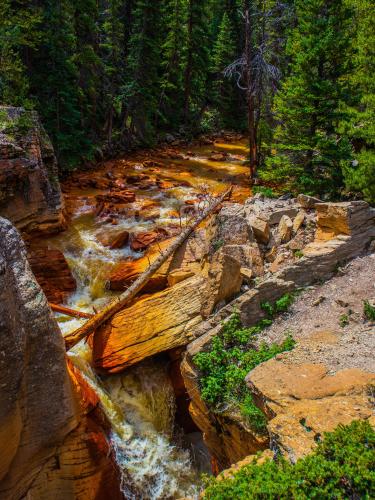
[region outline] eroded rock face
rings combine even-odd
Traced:
[[[0,411],[0,497],[5,500],[15,500],[27,497],[33,500],[53,498],[86,500],[104,498],[105,489],[112,491],[115,499],[121,498],[114,465],[108,457],[109,447],[101,427],[91,415],[98,402],[87,391],[84,408],[80,403],[84,387],[70,378],[66,364],[65,350],[61,334],[48,306],[46,298],[36,281],[27,262],[25,248],[17,231],[7,220],[0,218]]]
[[[37,117],[36,113],[13,107],[0,106],[1,121],[0,132],[0,215],[12,221],[19,230],[26,234],[40,233],[49,234],[61,231],[65,226],[62,197],[58,180],[57,164],[52,145]]]

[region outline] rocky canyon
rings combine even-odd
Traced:
[[[72,173],[59,183],[53,149],[35,113],[2,106],[10,125],[0,135],[0,350],[0,497],[7,500],[59,498],[65,500],[196,498],[204,494],[199,474],[232,475],[262,453],[262,460],[276,461],[280,455],[293,464],[314,452],[326,433],[357,420],[373,423],[375,303],[375,209],[363,200],[329,201],[302,194],[271,197],[250,192],[244,160],[247,152],[242,136],[223,133],[215,137],[204,136],[190,144],[164,144]],[[91,318],[127,291],[197,217],[231,186],[229,195],[155,272],[136,296],[94,329],[72,350],[65,351],[64,337],[82,326],[86,320],[68,313],[80,312]],[[68,312],[52,313],[55,304]]]

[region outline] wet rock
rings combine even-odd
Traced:
[[[130,234],[129,232],[125,230],[116,235],[110,244],[110,248],[113,249],[118,249],[122,248],[128,244]]]
[[[168,238],[169,234],[164,228],[158,228],[153,231],[142,232],[131,235],[130,246],[132,250],[137,252],[146,250],[150,245],[158,241],[162,241],[164,239]]]
[[[100,370],[111,373],[116,373],[146,358],[167,350],[187,344],[191,339],[191,333],[194,326],[201,321],[200,310],[202,302],[201,291],[204,287],[204,277],[196,276],[185,280],[168,289],[141,300],[112,317],[111,321],[95,333],[93,344],[93,355],[95,367]]]
[[[127,184],[136,184],[134,185],[141,183],[142,181],[149,180],[150,178],[149,176],[142,174],[138,174],[140,175],[136,175],[126,176],[125,180]]]
[[[39,284],[50,302],[58,304],[62,303],[69,295],[76,290],[76,283],[68,264],[62,252],[56,249],[45,247],[38,247],[32,246],[28,251],[28,259],[32,270]]]
[[[0,106],[0,111],[6,118],[12,131],[8,133],[6,128],[0,132],[0,215],[12,221],[20,231],[26,234],[52,234],[63,230],[66,226],[63,210],[63,202],[58,177],[57,163],[52,145],[35,112],[25,111],[21,108]]]
[[[115,203],[131,203],[135,201],[136,197],[135,192],[128,190],[124,190],[122,191],[110,191],[109,193],[105,194],[101,194],[96,196],[97,202],[99,203],[103,202],[106,203],[110,202]]]
[[[212,154],[209,158],[210,161],[221,162],[225,161],[227,159],[227,155],[224,153],[214,153],[216,154]]]
[[[26,260],[26,250],[17,232],[8,221],[0,219],[0,350],[2,354],[0,361],[0,397],[1,401],[0,420],[0,444],[1,448],[0,469],[0,497],[5,500],[24,498],[50,498],[52,494],[59,498],[76,498],[80,500],[95,500],[102,497],[104,491],[110,491],[114,499],[120,500],[121,496],[118,472],[110,456],[109,446],[97,413],[98,402],[92,392],[72,378],[67,370],[65,348],[61,334],[49,308],[46,298],[36,281]],[[85,404],[81,402],[85,394]]]
[[[293,223],[289,216],[285,215],[284,214],[280,220],[278,228],[278,236],[281,242],[284,243],[288,242],[291,238],[292,235]]]

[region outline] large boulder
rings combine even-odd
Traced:
[[[52,145],[35,112],[26,111],[21,108],[0,106],[0,215],[12,221],[20,231],[25,234],[40,233],[49,234],[58,232],[66,226],[63,213],[63,202],[58,179],[57,163]]]
[[[207,284],[203,298],[203,303],[201,312],[203,317],[208,317],[214,309],[216,305],[223,301],[224,302],[233,298],[235,294],[239,292],[242,284],[242,277],[240,272],[241,266],[240,262],[232,256],[224,251],[226,247],[222,247],[219,251],[215,253],[209,267]]]
[[[340,235],[361,235],[362,231],[367,231],[371,222],[374,223],[375,217],[375,210],[372,210],[372,218],[368,204],[363,201],[353,201],[342,203],[322,203],[316,205],[317,219],[318,229],[316,237],[317,240],[330,240]]]
[[[247,220],[245,210],[243,205],[235,203],[226,203],[220,211],[215,220],[214,225],[214,234],[212,238],[212,243],[213,247],[217,246],[221,246],[225,244],[246,244],[254,240],[253,232],[250,225]]]
[[[181,282],[170,288],[143,299],[113,316],[110,321],[95,333],[93,341],[93,357],[96,368],[109,373],[116,373],[146,358],[170,349],[188,344],[193,338],[194,327],[201,321],[200,311],[205,280],[202,276],[194,276]]]
[[[65,349],[61,334],[48,306],[47,300],[31,271],[27,261],[25,248],[17,231],[7,220],[0,218],[0,397],[0,497],[5,500],[53,498],[82,500],[103,498],[111,490],[111,498],[121,499],[116,469],[109,455],[109,446],[99,420],[94,415],[99,403],[96,396],[83,382],[78,380],[79,374],[71,378],[67,369]]]

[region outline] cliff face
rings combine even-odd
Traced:
[[[62,197],[58,180],[57,164],[52,145],[35,112],[25,111],[21,108],[0,106],[0,215],[12,221],[19,230],[24,234],[42,233],[49,234],[60,231],[64,226]]]
[[[48,306],[46,298],[31,272],[23,243],[16,229],[5,219],[0,218],[0,442],[0,498],[14,500],[25,497],[32,499],[56,498],[63,499],[93,499],[104,498],[105,490],[111,491],[111,498],[121,498],[117,480],[117,473],[108,455],[109,448],[98,418],[96,396],[72,369],[68,372],[62,336]]]

